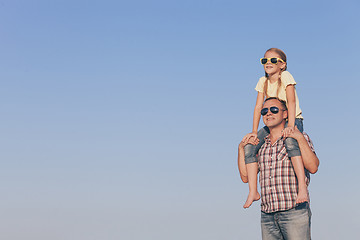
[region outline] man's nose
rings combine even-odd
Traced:
[[[266,114],[264,115],[266,116],[274,114],[270,111],[270,108]]]

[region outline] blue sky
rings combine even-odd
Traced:
[[[360,51],[358,10],[360,5],[357,1],[273,1],[244,2],[232,0],[166,1],[70,1],[14,0],[0,2],[0,67],[1,153],[0,188],[2,193],[0,227],[3,238],[15,240],[124,239],[130,240],[157,239],[260,239],[260,204],[256,203],[248,210],[241,209],[247,195],[247,185],[241,184],[236,165],[237,145],[243,136],[251,130],[253,108],[256,98],[255,85],[264,72],[258,60],[269,47],[283,48],[288,57],[288,69],[295,78],[306,131],[312,139],[321,162],[319,172],[313,175],[310,187],[313,218],[313,239],[353,239],[357,232],[359,209],[356,201],[360,196],[355,183],[359,182],[357,148],[359,131],[356,122],[360,115],[358,108],[359,74],[357,65]]]

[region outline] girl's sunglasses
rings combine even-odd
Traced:
[[[277,107],[273,106],[274,107],[270,107],[270,111],[274,114],[276,114],[281,110]],[[269,108],[263,108],[261,111],[261,115],[263,116],[267,114],[269,110]]]
[[[269,61],[273,64],[277,64],[279,61],[284,63],[284,61],[282,59],[278,58],[261,58],[260,60],[263,65],[267,63]]]

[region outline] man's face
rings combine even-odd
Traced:
[[[275,99],[271,99],[271,100],[266,101],[263,106],[263,108],[267,108],[269,109],[267,113],[263,116],[263,121],[266,126],[270,128],[272,128],[282,124],[285,124],[285,120],[287,117],[287,111],[284,111],[284,109],[282,105],[279,101]],[[270,109],[272,107],[277,107],[279,110],[278,114],[277,112],[276,114],[271,112]]]

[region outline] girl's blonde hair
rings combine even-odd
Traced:
[[[281,73],[279,75],[277,92],[277,98],[279,93],[281,84],[281,74],[282,72],[287,70],[287,61],[286,54],[281,50],[277,48],[270,48],[264,53],[266,54],[268,52],[274,52],[279,55],[279,56],[286,64],[284,69],[281,69]],[[265,98],[269,97],[268,96],[267,92],[269,81],[268,77],[269,77],[267,73],[265,71],[266,82],[265,80],[264,88]]]

